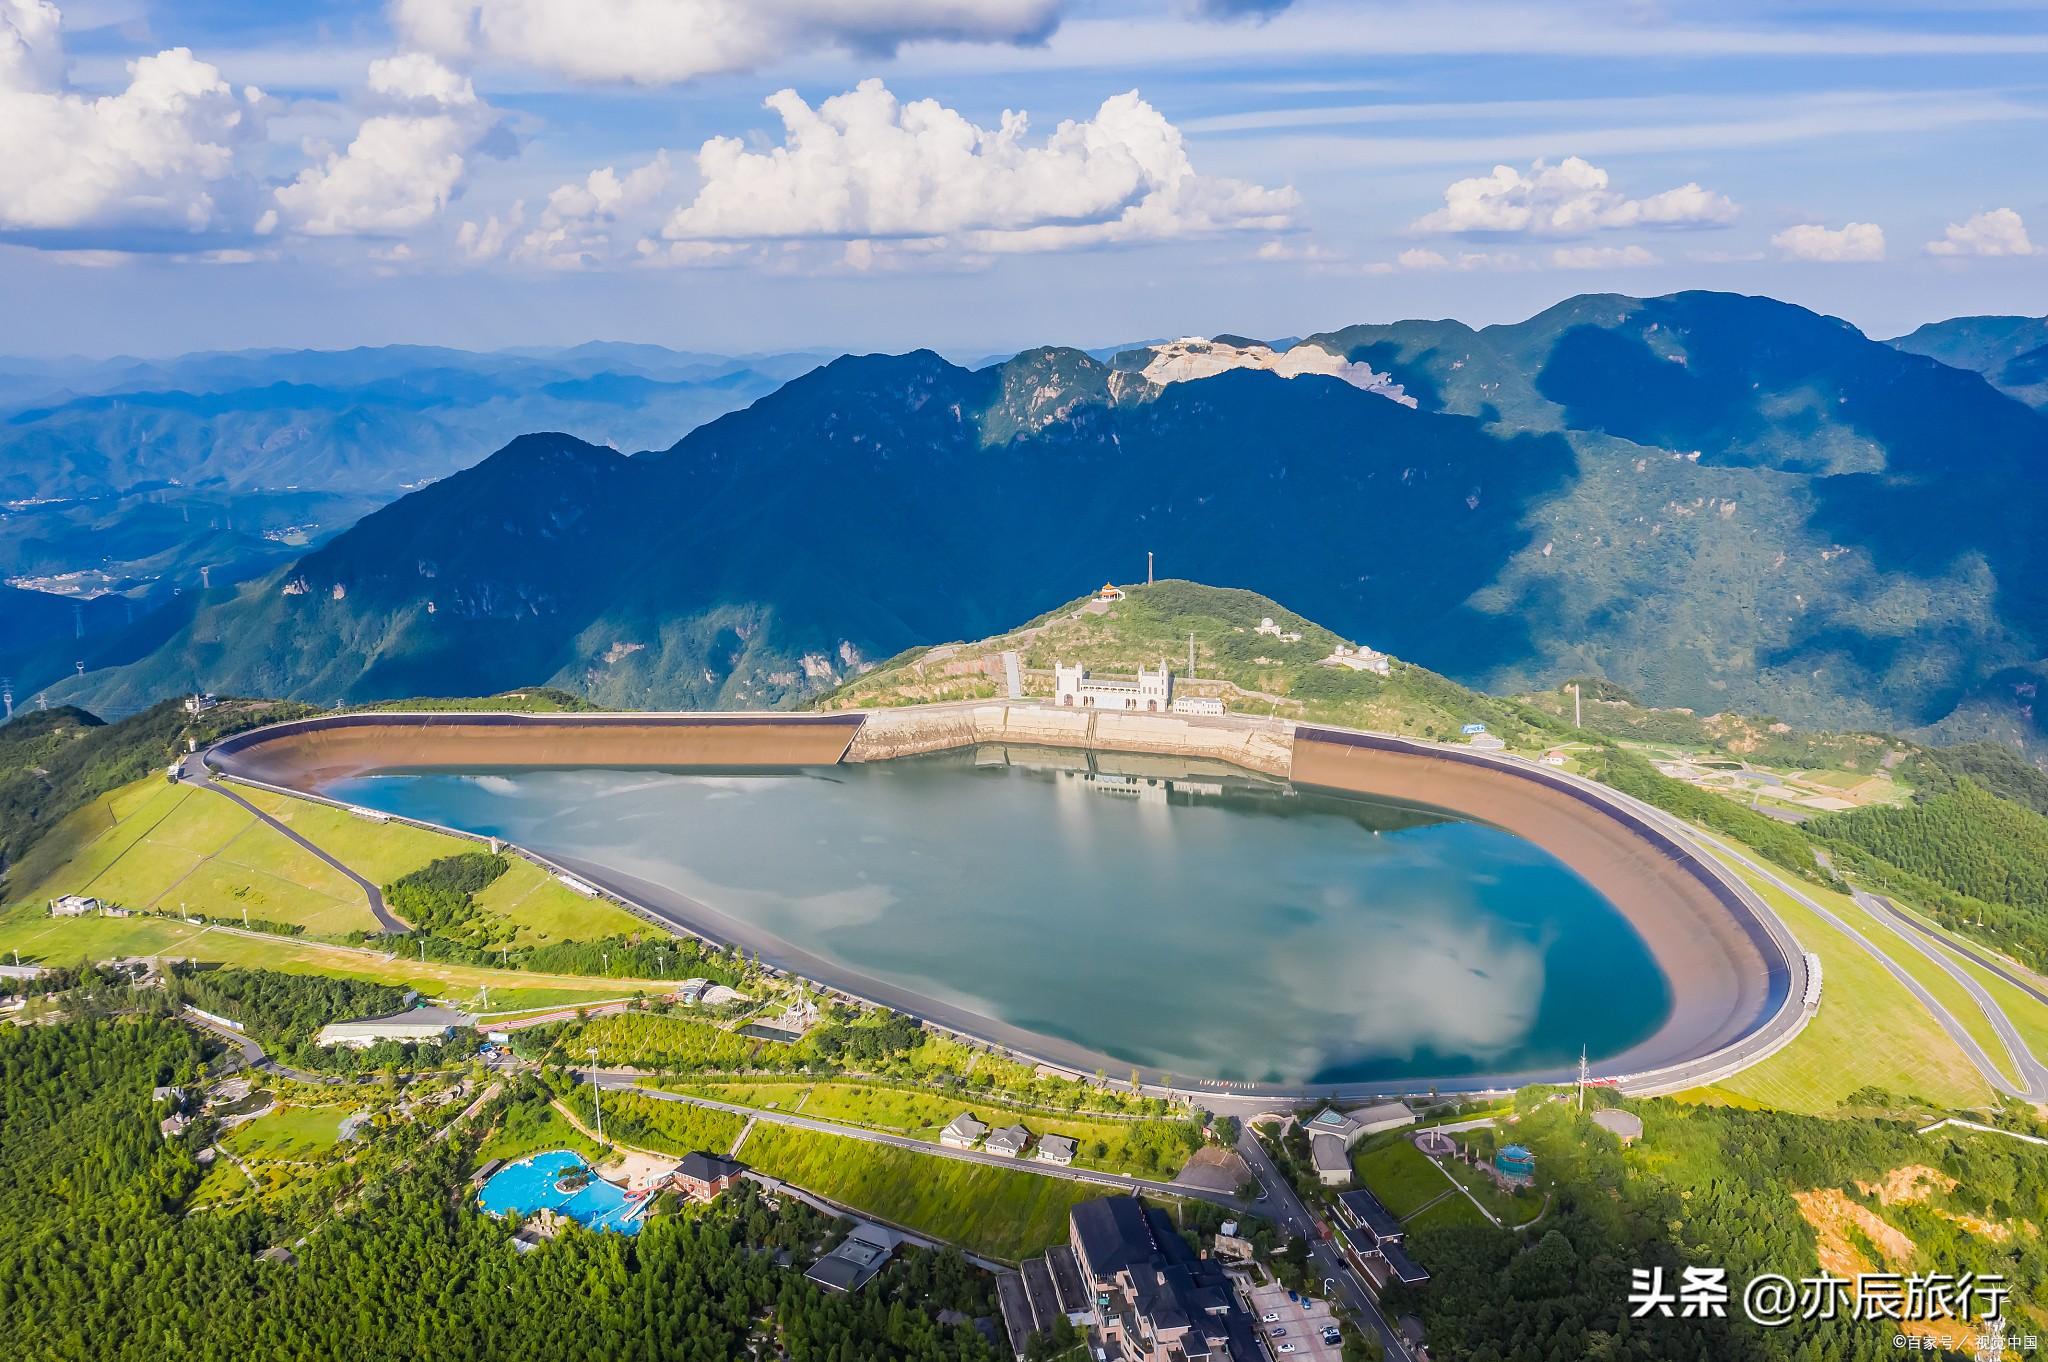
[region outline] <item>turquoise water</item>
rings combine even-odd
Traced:
[[[640,1226],[641,1201],[629,1199],[621,1188],[594,1175],[581,1157],[572,1151],[560,1150],[538,1154],[509,1165],[492,1175],[481,1188],[480,1205],[485,1212],[496,1215],[515,1213],[525,1217],[543,1209],[551,1210],[588,1228],[636,1234]],[[563,1192],[557,1184],[564,1174],[581,1171],[589,1180],[575,1192]]]
[[[1583,1044],[1597,1060],[1647,1038],[1669,1011],[1669,988],[1642,941],[1611,904],[1548,853],[1507,833],[1433,810],[1296,791],[1283,784],[1156,760],[989,749],[899,761],[768,774],[596,770],[391,774],[345,782],[329,792],[364,805],[495,836],[660,883],[847,970],[1114,1058],[1188,1078],[1327,1083],[1517,1072],[1575,1064]]]

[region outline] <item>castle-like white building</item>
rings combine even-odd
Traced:
[[[1173,696],[1173,675],[1163,660],[1160,668],[1152,672],[1140,666],[1135,680],[1092,678],[1084,666],[1055,663],[1055,706],[1090,708],[1120,711],[1169,712],[1184,714],[1217,715],[1224,713],[1223,701],[1209,697]]]
[[[1139,667],[1136,680],[1091,678],[1085,667],[1078,664],[1071,667],[1055,662],[1055,704],[1064,707],[1082,707],[1127,711],[1166,712],[1171,706],[1172,674],[1163,662],[1156,672]]]

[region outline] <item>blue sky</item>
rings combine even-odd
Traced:
[[[1767,293],[1848,318],[1878,336],[1961,312],[2048,312],[2048,2],[1985,0],[1982,4],[1394,3],[1365,0],[454,0],[168,3],[145,0],[0,0],[0,296],[13,323],[0,351],[104,353],[414,341],[481,347],[619,338],[714,350],[939,348],[955,355],[1221,331],[1273,336],[1417,315],[1512,321],[1575,292],[1707,288]]]

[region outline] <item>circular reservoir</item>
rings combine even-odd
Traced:
[[[364,806],[515,841],[626,891],[683,922],[826,981],[1079,1066],[1134,1065],[1184,1078],[1313,1085],[1525,1074],[1618,1054],[1652,1036],[1671,1012],[1671,988],[1644,941],[1616,908],[1550,853],[1506,832],[1441,810],[1312,792],[1219,765],[1026,749],[982,750],[779,772],[573,769],[389,772],[328,782],[323,792]]]

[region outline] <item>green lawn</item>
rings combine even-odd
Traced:
[[[388,884],[438,858],[476,850],[476,843],[421,829],[398,821],[378,822],[312,801],[277,794],[253,787],[237,786],[238,793],[374,883]]]
[[[1442,1168],[1458,1183],[1470,1191],[1472,1195],[1505,1225],[1511,1227],[1526,1223],[1540,1213],[1543,1204],[1540,1192],[1532,1191],[1517,1195],[1502,1191],[1488,1174],[1455,1161],[1446,1161]]]
[[[64,965],[122,955],[175,955],[202,961],[294,972],[340,975],[411,987],[426,995],[468,1003],[488,984],[493,1009],[507,1011],[594,1002],[663,989],[658,981],[602,979],[441,963],[283,936],[256,936],[192,926],[177,920],[152,917],[51,919],[38,907],[24,907],[0,917],[0,953],[18,948],[25,959]]]
[[[1992,1090],[1932,1017],[1872,956],[1778,887],[1738,867],[1730,867],[1756,889],[1787,924],[1803,946],[1822,959],[1824,984],[1820,1011],[1794,1041],[1771,1058],[1715,1085],[1729,1093],[1793,1112],[1827,1113],[1854,1091],[1871,1086],[1954,1109],[1982,1106],[1992,1101]]]
[[[478,1151],[480,1160],[498,1159],[513,1160],[535,1153],[559,1149],[572,1150],[594,1165],[603,1162],[607,1155],[594,1141],[580,1132],[549,1105],[535,1102],[509,1105],[498,1125],[483,1142]]]
[[[653,935],[659,930],[625,910],[606,901],[590,899],[567,888],[544,869],[522,858],[512,857],[507,873],[475,895],[476,904],[485,911],[516,924],[520,930],[511,943],[515,948],[569,940],[593,940],[614,936]]]
[[[602,1099],[605,1137],[631,1147],[680,1156],[695,1151],[723,1154],[730,1149],[747,1122],[745,1117],[728,1112],[626,1092],[604,1092]],[[589,1086],[583,1085],[573,1089],[566,1100],[579,1119],[592,1128],[597,1128]]]
[[[1354,1158],[1354,1167],[1360,1179],[1396,1217],[1404,1219],[1451,1187],[1439,1170],[1404,1137],[1359,1153]]]
[[[254,1184],[245,1176],[231,1159],[216,1156],[188,1201],[187,1205],[194,1208],[234,1201],[255,1190]]]
[[[1962,1024],[1965,1030],[2006,1077],[2016,1079],[2005,1046],[1982,1008],[1961,984],[1929,958],[1879,920],[1871,916],[1847,896],[1817,889],[1807,891],[1841,916],[1908,973]]]
[[[438,858],[477,850],[477,844],[396,821],[380,823],[311,801],[246,787],[240,793],[375,883],[388,884]],[[479,908],[514,924],[519,930],[510,943],[515,947],[620,935],[646,935],[659,930],[613,904],[576,894],[534,863],[513,856],[508,872],[475,896]]]
[[[269,1113],[237,1127],[222,1140],[225,1147],[246,1160],[307,1160],[326,1152],[338,1144],[340,1123],[354,1111],[348,1106],[321,1105],[313,1106],[282,1105]]]
[[[784,1112],[806,1110],[811,1081],[806,1079],[779,1081],[697,1083],[680,1080],[647,1080],[643,1085],[686,1094],[706,1097],[733,1104]]]
[[[83,892],[135,910],[156,910],[228,918],[242,917],[294,924],[316,933],[336,935],[376,925],[359,890],[342,876],[226,798],[204,789],[152,780],[125,788],[107,801],[108,809],[124,809],[127,815],[82,846],[72,846],[71,858],[44,871],[45,882],[31,898],[36,902],[61,892]]]
[[[764,1173],[782,1179],[838,1203],[987,1256],[1014,1262],[1067,1239],[1072,1205],[1107,1194],[1104,1189],[1062,1178],[984,1166],[842,1137],[758,1123],[741,1150],[742,1161]]]
[[[1449,1194],[1420,1212],[1411,1220],[1405,1221],[1405,1228],[1411,1231],[1421,1228],[1439,1228],[1464,1225],[1482,1227],[1490,1224],[1468,1198],[1451,1188],[1449,1182],[1443,1182],[1443,1188]]]

